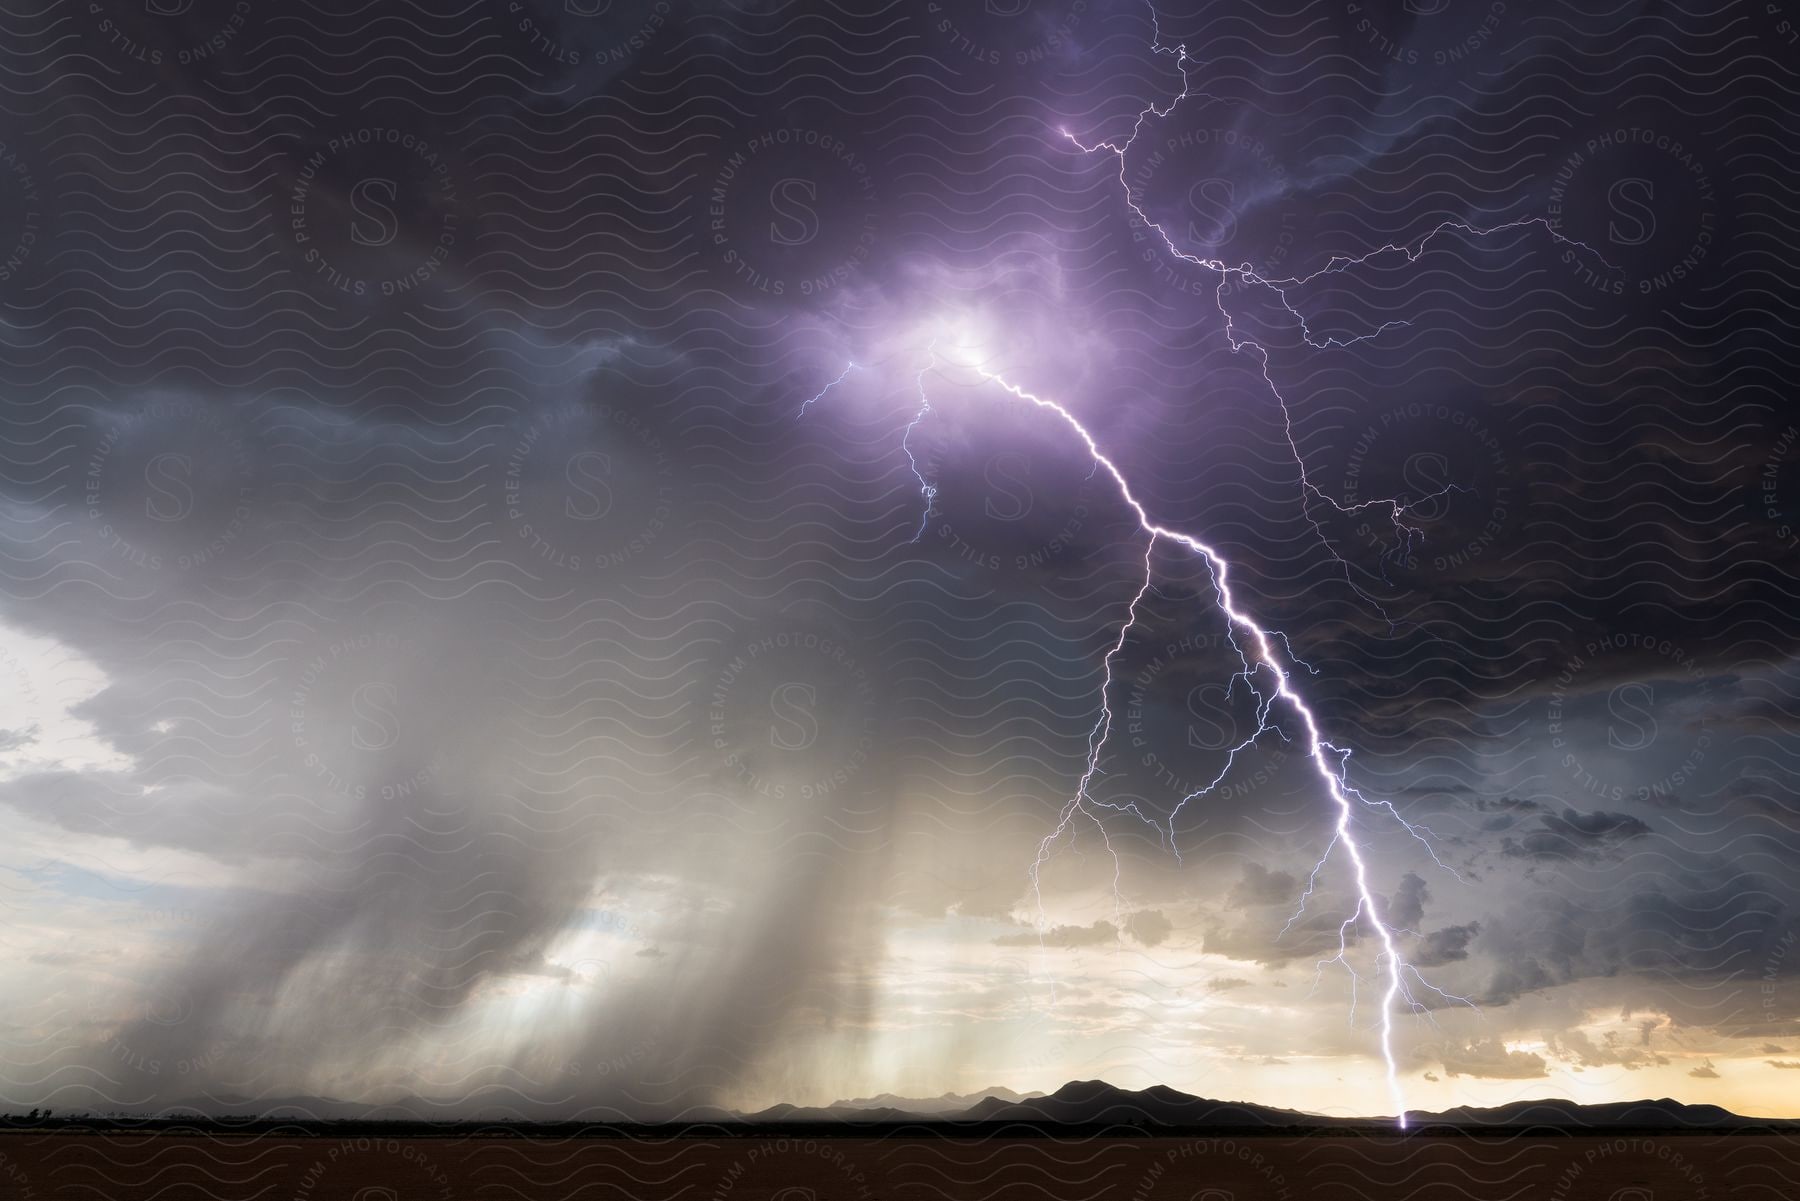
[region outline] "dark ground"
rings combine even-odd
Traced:
[[[1387,1135],[968,1138],[896,1135],[883,1138],[664,1137],[570,1138],[495,1136],[424,1137],[15,1132],[0,1138],[0,1195],[19,1201],[53,1198],[239,1201],[462,1201],[469,1198],[628,1198],[632,1201],[872,1201],[884,1198],[1056,1198],[1209,1201],[1471,1198],[1490,1201],[1692,1201],[1704,1198],[1785,1201],[1800,1192],[1800,1137],[1761,1134],[1537,1135],[1406,1137]]]

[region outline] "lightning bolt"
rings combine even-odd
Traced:
[[[858,365],[852,360],[841,374],[823,386],[819,391],[802,403],[798,412],[798,416],[804,416],[809,408],[821,399],[834,388],[841,384],[852,372],[858,369]]]
[[[1131,602],[1117,638],[1104,660],[1100,717],[1090,737],[1087,767],[1071,800],[1064,806],[1056,829],[1042,841],[1031,872],[1034,888],[1050,851],[1078,817],[1086,817],[1104,832],[1103,818],[1088,807],[1129,812],[1147,821],[1135,807],[1098,804],[1089,791],[1114,720],[1111,706],[1112,664],[1136,623],[1138,606],[1155,581],[1152,557],[1160,539],[1203,559],[1243,669],[1232,681],[1242,680],[1258,699],[1259,729],[1231,751],[1225,768],[1212,784],[1187,796],[1171,813],[1167,829],[1170,845],[1174,844],[1174,820],[1181,807],[1207,792],[1228,774],[1237,755],[1275,727],[1270,718],[1278,703],[1298,717],[1307,755],[1335,809],[1335,834],[1315,869],[1306,894],[1336,847],[1342,846],[1349,860],[1358,895],[1357,910],[1340,925],[1338,955],[1320,964],[1336,963],[1357,977],[1347,958],[1352,929],[1365,915],[1382,945],[1377,967],[1384,966],[1387,981],[1381,1016],[1381,1046],[1389,1088],[1401,1126],[1405,1126],[1405,1103],[1392,1050],[1394,1008],[1401,998],[1415,1011],[1422,1010],[1407,981],[1418,974],[1403,958],[1393,933],[1380,917],[1380,905],[1370,885],[1366,860],[1351,828],[1357,804],[1385,809],[1429,849],[1428,831],[1405,821],[1388,802],[1371,802],[1347,782],[1345,775],[1349,752],[1325,740],[1316,715],[1295,686],[1291,654],[1277,654],[1277,645],[1287,648],[1284,636],[1259,624],[1239,603],[1230,586],[1229,563],[1212,546],[1189,534],[1154,521],[1115,462],[1103,452],[1094,437],[1067,408],[982,369],[983,378],[1012,395],[1056,416],[1078,437],[1095,464],[1111,477],[1146,537],[1144,582]]]
[[[1102,662],[1098,718],[1088,734],[1086,767],[1051,833],[1042,840],[1029,872],[1042,930],[1044,925],[1040,875],[1055,846],[1082,821],[1091,822],[1113,855],[1115,912],[1120,913],[1119,860],[1109,838],[1104,815],[1128,813],[1151,826],[1180,860],[1174,823],[1185,806],[1207,795],[1229,776],[1239,755],[1271,731],[1292,742],[1276,720],[1277,709],[1295,718],[1307,758],[1333,807],[1333,831],[1282,934],[1304,915],[1322,874],[1340,850],[1348,862],[1358,901],[1339,925],[1337,954],[1316,964],[1315,987],[1326,966],[1344,967],[1352,984],[1351,1022],[1361,978],[1348,957],[1354,933],[1363,924],[1373,931],[1380,948],[1374,967],[1383,980],[1378,1040],[1398,1126],[1407,1126],[1406,1105],[1393,1048],[1395,1012],[1403,1001],[1412,1013],[1432,1016],[1414,993],[1414,983],[1441,999],[1474,1008],[1472,1002],[1431,985],[1403,956],[1396,932],[1382,919],[1382,906],[1370,883],[1368,861],[1354,829],[1360,810],[1380,809],[1428,851],[1436,865],[1456,875],[1436,854],[1430,828],[1407,821],[1390,801],[1368,799],[1348,781],[1349,749],[1330,742],[1296,682],[1296,668],[1314,671],[1294,654],[1285,634],[1257,623],[1231,589],[1229,561],[1201,539],[1156,521],[1088,429],[1067,408],[980,367],[975,369],[985,382],[1060,419],[1084,446],[1096,469],[1108,473],[1145,536],[1144,577]],[[1113,726],[1114,667],[1139,619],[1139,607],[1154,585],[1157,544],[1166,543],[1204,561],[1240,667],[1229,687],[1242,683],[1256,699],[1257,730],[1229,751],[1224,767],[1211,782],[1181,798],[1163,823],[1146,816],[1134,804],[1116,805],[1096,799],[1092,792]],[[1352,346],[1409,323],[1391,320],[1355,337],[1317,336],[1289,294],[1316,280],[1397,253],[1411,264],[1441,235],[1456,233],[1478,238],[1539,225],[1558,243],[1577,247],[1605,265],[1605,260],[1585,244],[1565,237],[1543,217],[1523,218],[1487,228],[1446,220],[1412,244],[1387,244],[1359,256],[1335,255],[1310,275],[1267,278],[1246,264],[1233,265],[1187,252],[1143,210],[1127,179],[1127,155],[1149,122],[1167,117],[1183,101],[1194,96],[1186,45],[1164,46],[1153,6],[1151,51],[1174,56],[1183,83],[1180,92],[1160,108],[1153,101],[1140,111],[1127,139],[1086,144],[1064,129],[1060,134],[1085,155],[1109,153],[1118,158],[1121,193],[1135,218],[1157,234],[1172,257],[1220,276],[1215,298],[1232,351],[1253,354],[1282,415],[1284,433],[1295,463],[1308,521],[1355,591],[1379,611],[1380,607],[1350,578],[1349,567],[1311,512],[1311,502],[1322,502],[1342,514],[1385,508],[1405,552],[1424,534],[1406,521],[1411,508],[1461,489],[1456,484],[1411,502],[1389,497],[1345,506],[1313,483],[1294,434],[1291,409],[1272,377],[1268,348],[1239,333],[1223,294],[1228,283],[1266,290],[1295,321],[1306,344],[1320,350]],[[937,491],[912,452],[911,437],[932,411],[924,379],[938,364],[935,339],[916,377],[920,403],[901,439],[924,503],[917,541],[930,523]],[[816,396],[841,382],[854,364]]]
[[[975,367],[982,380],[1056,417],[1078,438],[1096,469],[1106,472],[1145,535],[1144,576],[1102,664],[1098,719],[1089,734],[1086,766],[1069,801],[1061,808],[1056,828],[1041,841],[1029,873],[1043,928],[1040,874],[1054,847],[1083,819],[1094,824],[1114,861],[1115,918],[1121,916],[1120,859],[1113,849],[1102,812],[1128,813],[1154,828],[1166,846],[1175,846],[1174,822],[1182,807],[1207,793],[1227,776],[1236,757],[1270,731],[1281,733],[1272,716],[1278,704],[1297,717],[1308,757],[1335,810],[1334,835],[1312,872],[1300,904],[1283,933],[1303,914],[1320,874],[1340,846],[1349,859],[1358,899],[1353,913],[1340,924],[1338,954],[1319,963],[1315,979],[1329,964],[1344,967],[1355,985],[1360,978],[1348,958],[1353,929],[1365,919],[1381,943],[1376,966],[1386,978],[1380,1022],[1380,1045],[1399,1125],[1406,1126],[1404,1097],[1393,1052],[1393,1012],[1403,999],[1412,1012],[1430,1014],[1411,991],[1413,979],[1445,999],[1474,1006],[1429,984],[1403,957],[1394,933],[1381,918],[1381,905],[1370,884],[1366,858],[1352,831],[1358,806],[1383,810],[1430,852],[1435,863],[1451,872],[1432,849],[1430,829],[1407,821],[1390,802],[1370,800],[1347,782],[1349,750],[1326,741],[1315,713],[1295,685],[1294,668],[1306,666],[1293,656],[1284,633],[1260,625],[1235,597],[1230,584],[1230,563],[1213,547],[1190,534],[1157,522],[1133,491],[1125,475],[1076,416],[1060,403],[1033,393],[995,373]],[[1138,608],[1155,583],[1154,555],[1159,542],[1166,542],[1200,558],[1207,566],[1219,609],[1228,621],[1228,636],[1242,666],[1231,683],[1243,682],[1257,698],[1258,729],[1230,752],[1226,766],[1211,784],[1184,797],[1164,824],[1145,815],[1135,804],[1115,805],[1096,799],[1091,792],[1115,720],[1111,704],[1115,663],[1138,620]],[[917,375],[920,405],[906,427],[903,446],[933,410],[923,380],[938,365],[934,341]],[[936,491],[907,444],[906,453],[926,508],[919,532],[927,527]]]
[[[911,541],[915,543],[922,538],[931,518],[937,489],[924,474],[912,449],[910,439],[918,427],[931,412],[931,404],[924,385],[924,377],[936,363],[936,339],[927,347],[927,358],[916,377],[920,406],[902,434],[901,442],[913,474],[918,481],[923,502],[920,525]]]

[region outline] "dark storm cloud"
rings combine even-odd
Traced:
[[[1795,936],[1789,888],[1771,880],[1720,871],[1668,879],[1655,888],[1620,886],[1595,900],[1591,891],[1542,889],[1485,917],[1476,947],[1491,970],[1483,1003],[1501,1005],[1526,993],[1579,980],[1656,973],[1673,989],[1664,999],[1684,1020],[1738,1027],[1745,1019],[1729,1020],[1704,995],[1738,971],[1753,970],[1772,981],[1791,978],[1796,969],[1784,952]],[[1772,1007],[1757,1014],[1764,1021],[1777,1015]]]
[[[42,762],[0,784],[0,805],[35,833],[241,869],[200,932],[112,986],[124,1021],[35,1083],[94,1103],[334,1087],[428,1093],[444,1077],[457,1104],[666,1111],[719,1099],[830,1031],[835,1065],[853,1061],[877,1016],[887,934],[953,913],[1013,919],[1036,844],[1082,773],[1097,671],[1136,583],[1143,540],[1066,430],[932,376],[936,408],[906,443],[933,471],[932,493],[912,474],[900,434],[918,411],[926,318],[978,310],[1026,383],[1067,400],[1159,516],[1219,541],[1249,610],[1280,622],[1350,778],[1409,817],[1447,818],[1439,846],[1467,886],[1431,865],[1381,809],[1358,815],[1375,892],[1415,964],[1479,980],[1483,1004],[1502,1007],[1537,990],[1645,979],[1688,1021],[1786,1038],[1791,994],[1719,1008],[1707,993],[1737,979],[1788,981],[1795,763],[1792,595],[1779,441],[1759,426],[1790,377],[1723,301],[1790,273],[1736,236],[1721,203],[1665,173],[1680,156],[1637,138],[1604,157],[1590,142],[1647,122],[1705,159],[1713,193],[1765,194],[1764,180],[1731,181],[1712,112],[1647,111],[1636,62],[1662,62],[1664,27],[1632,13],[1556,16],[1558,37],[1537,37],[1518,14],[1366,5],[1320,22],[1254,13],[1250,70],[1196,68],[1207,103],[1182,106],[1122,165],[1139,195],[1186,246],[1314,271],[1334,254],[1411,242],[1441,219],[1481,224],[1546,212],[1571,237],[1637,237],[1608,179],[1656,181],[1658,226],[1641,240],[1606,244],[1629,274],[1591,279],[1540,228],[1331,274],[1292,296],[1341,341],[1395,320],[1389,335],[1312,354],[1290,313],[1241,288],[1223,300],[1272,353],[1233,351],[1212,274],[1169,264],[1118,197],[1115,163],[1069,147],[1056,128],[1127,131],[1146,99],[1179,84],[1141,5],[480,4],[464,13],[119,9],[105,30],[81,4],[55,39],[8,49],[7,152],[31,160],[30,212],[4,210],[37,246],[0,291],[7,308],[6,603],[8,625],[53,637],[94,667],[93,737],[130,761],[100,771]],[[1122,927],[1087,916],[996,939],[1004,947],[1181,946],[1277,967],[1333,953],[1354,905],[1340,852],[1294,919],[1334,815],[1279,734],[1165,831],[1109,814],[1136,909]],[[1119,650],[1120,722],[1097,788],[1163,819],[1222,764],[1254,714],[1203,567],[1160,554],[1138,637]],[[498,998],[536,998],[533,1046],[432,1041]],[[1443,1052],[1450,1075],[1528,1080],[1547,1064],[1494,1039],[1457,1042]],[[1239,35],[1243,13],[1165,12],[1164,36],[1196,46]],[[1681,28],[1707,82],[1728,62],[1716,40],[1743,36]],[[1637,1065],[1637,1050],[1557,1037],[1571,1061]],[[1368,519],[1388,493],[1420,524],[1420,538]],[[1059,846],[1069,896],[1107,881]],[[42,728],[0,730],[0,752],[42,751]],[[860,369],[799,419],[799,403],[857,358]],[[1696,230],[1711,252],[1668,282]]]
[[[1430,894],[1424,880],[1414,873],[1407,873],[1401,880],[1398,888],[1385,907],[1385,911],[1391,924],[1402,929],[1412,929],[1420,925],[1424,918],[1425,906]]]
[[[1298,881],[1292,876],[1284,872],[1267,869],[1256,863],[1245,863],[1239,881],[1226,896],[1227,904],[1233,908],[1244,908],[1286,903],[1293,899]]]
[[[1417,949],[1413,952],[1412,961],[1419,967],[1435,967],[1468,959],[1470,942],[1482,930],[1479,921],[1465,924],[1445,927],[1431,932],[1422,939]]]
[[[1632,815],[1598,810],[1585,813],[1566,808],[1561,815],[1545,814],[1540,816],[1538,828],[1504,840],[1501,845],[1502,853],[1511,857],[1539,860],[1572,859],[1594,860],[1616,852],[1627,843],[1650,832],[1650,826]]]

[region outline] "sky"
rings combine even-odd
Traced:
[[[146,5],[26,4],[0,15],[0,677],[3,1095],[9,1108],[142,1109],[316,1098],[442,1114],[630,1116],[1103,1080],[1343,1114],[1649,1095],[1789,1117],[1800,1064],[1800,668],[1795,655],[1800,469],[1785,283],[1797,257],[1787,145],[1800,17],[1762,1],[1580,12],[1509,5],[974,1],[469,0],[461,4],[156,0]],[[1343,830],[1297,709],[1242,672],[1246,626],[1226,620],[1208,561],[1144,530],[1119,481],[1151,521],[1211,546],[1357,792]],[[1389,929],[1412,1002],[1384,1005],[1386,959],[1369,902]]]

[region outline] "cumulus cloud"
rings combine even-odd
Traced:
[[[1651,1066],[1665,1066],[1670,1062],[1667,1057],[1647,1049],[1647,1032],[1641,1034],[1638,1045],[1626,1045],[1617,1031],[1607,1031],[1598,1044],[1582,1030],[1572,1029],[1549,1035],[1545,1041],[1556,1055],[1584,1067],[1619,1066],[1631,1071]]]
[[[1467,1043],[1448,1043],[1442,1049],[1442,1061],[1446,1075],[1452,1077],[1464,1076],[1494,1079],[1529,1079],[1545,1077],[1548,1073],[1545,1058],[1535,1053],[1508,1049],[1499,1038],[1473,1040]]]

